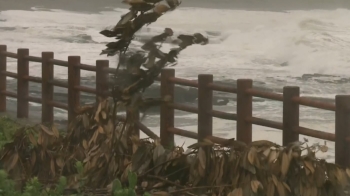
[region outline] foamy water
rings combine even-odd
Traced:
[[[281,91],[283,86],[292,85],[300,86],[302,95],[329,98],[333,98],[337,94],[350,94],[349,71],[350,55],[350,11],[341,9],[332,11],[314,10],[310,11],[266,12],[227,10],[195,8],[181,8],[163,16],[155,23],[145,28],[139,32],[139,37],[150,36],[159,33],[166,27],[173,28],[176,34],[201,32],[210,38],[210,43],[205,46],[192,46],[183,51],[179,57],[179,63],[176,68],[177,77],[196,78],[199,73],[209,73],[214,74],[214,80],[233,80],[241,78],[252,78],[257,86]],[[0,44],[8,44],[8,51],[15,51],[19,48],[30,48],[30,55],[38,56],[43,51],[55,51],[55,58],[64,60],[70,55],[81,55],[83,63],[94,64],[96,59],[109,59],[113,67],[117,57],[98,56],[100,52],[104,47],[104,43],[113,40],[101,36],[98,32],[106,27],[114,25],[127,10],[117,8],[113,11],[90,14],[77,13],[60,10],[45,10],[33,8],[33,11],[4,11],[0,13]],[[301,107],[301,125],[307,127],[329,132],[334,132],[334,113],[305,107]],[[272,120],[281,121],[281,103],[269,101],[254,103],[254,115]],[[235,122],[218,119],[214,119],[214,129],[216,135],[226,137],[235,137]],[[280,143],[282,136],[280,131],[254,125],[253,139],[268,139]],[[196,115],[186,115],[178,118],[191,119],[191,123],[182,123],[185,121],[177,120],[177,126],[186,130],[196,131]],[[159,119],[155,116],[146,119],[145,123],[153,127],[152,129],[159,133],[159,128],[155,122]],[[55,67],[56,78],[67,78],[67,69],[59,67]],[[31,63],[30,74],[40,76],[40,64]],[[218,109],[235,112],[235,103]],[[189,145],[194,141],[178,137],[177,144],[185,142],[185,146]],[[334,151],[334,144],[330,143],[330,156]],[[8,71],[16,71],[16,66],[10,67]],[[95,73],[83,72],[86,76]],[[171,47],[165,44],[165,48]],[[10,58],[10,62],[16,62]],[[311,139],[312,142],[319,141]]]

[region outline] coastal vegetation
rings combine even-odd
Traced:
[[[3,146],[3,145],[12,140],[13,134],[18,128],[22,125],[15,120],[7,116],[3,115],[4,116],[0,116],[0,150]]]
[[[157,137],[140,139],[135,123],[138,119],[139,111],[145,111],[150,107],[173,99],[172,97],[152,98],[144,98],[142,92],[150,86],[159,75],[162,68],[176,65],[177,58],[181,51],[194,44],[205,45],[210,41],[200,33],[189,35],[178,35],[178,42],[172,43],[178,46],[167,52],[161,52],[163,42],[175,32],[167,27],[162,34],[155,36],[144,44],[139,51],[130,47],[135,33],[144,26],[154,22],[166,12],[174,10],[181,3],[177,0],[168,0],[164,2],[157,0],[125,0],[130,6],[129,12],[125,14],[114,28],[100,31],[104,35],[118,40],[108,43],[102,53],[111,56],[119,54],[119,62],[110,87],[111,97],[99,97],[95,104],[83,106],[77,110],[77,115],[64,132],[60,131],[53,125],[46,124],[22,125],[9,118],[0,119],[1,134],[0,165],[0,194],[5,195],[53,195],[114,195],[118,196],[147,195],[161,196],[174,195],[221,195],[236,196],[255,195],[259,196],[296,195],[318,196],[329,195],[343,195],[350,177],[350,170],[316,157],[316,151],[326,152],[328,148],[326,144],[318,144],[308,145],[307,141],[292,143],[284,147],[269,141],[255,141],[249,144],[231,139],[224,145],[219,145],[205,139],[186,148],[175,145],[163,146]],[[120,110],[128,112],[126,118],[118,114]]]
[[[40,125],[21,127],[14,132],[12,141],[6,142],[0,152],[2,167],[0,174],[0,192],[21,195],[80,195],[89,193],[95,195],[222,195],[343,195],[350,176],[350,170],[318,158],[314,155],[319,151],[326,152],[328,149],[326,145],[315,144],[308,147],[307,141],[291,143],[287,146],[281,146],[268,141],[255,141],[248,145],[238,141],[232,140],[224,146],[215,144],[207,139],[192,145],[186,150],[179,146],[167,148],[160,145],[159,140],[150,138],[140,139],[135,136],[131,125],[119,121],[114,129],[113,124],[112,103],[107,100],[103,100],[95,106],[86,107],[84,112],[78,115],[76,119],[69,127],[66,134],[62,134],[54,127]],[[18,192],[23,189],[23,193]]]

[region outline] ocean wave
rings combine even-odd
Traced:
[[[30,8],[32,9],[30,10],[37,11],[52,11],[52,9],[46,8],[42,6],[35,6]]]
[[[192,46],[181,52],[178,65],[174,67],[179,77],[196,78],[199,73],[211,73],[221,80],[235,80],[241,78],[249,78],[266,83],[260,85],[274,89],[281,89],[281,85],[300,85],[302,89],[313,92],[324,91],[328,93],[341,92],[341,88],[348,89],[350,73],[348,72],[350,60],[350,38],[349,34],[350,26],[347,21],[350,16],[350,10],[335,10],[331,11],[319,10],[305,11],[273,12],[211,9],[207,8],[181,8],[163,16],[155,23],[141,29],[137,34],[133,47],[139,47],[153,36],[162,32],[167,27],[174,29],[175,35],[165,42],[173,44],[178,34],[191,34],[199,32],[208,37],[210,41],[206,46]],[[81,55],[84,63],[95,64],[96,59],[109,59],[111,67],[115,66],[116,57],[110,58],[98,55],[106,42],[113,41],[99,34],[102,29],[112,27],[127,10],[119,8],[114,10],[91,14],[70,12],[57,10],[44,10],[39,7],[35,11],[11,10],[1,12],[1,37],[12,51],[25,45],[31,49],[31,54],[39,54],[49,48],[55,53],[55,58],[65,59],[73,53]],[[315,77],[308,79],[307,74],[325,74],[341,76],[339,78],[325,78]],[[57,68],[57,77],[66,77],[65,70]],[[341,85],[333,90],[328,90],[336,84]],[[164,45],[164,51],[169,49],[172,45]],[[325,88],[325,84],[330,85],[329,89]],[[33,69],[41,67],[33,65]]]
[[[78,34],[78,35],[67,37],[58,38],[59,40],[63,42],[74,43],[99,43],[95,41],[94,41],[91,35],[83,34]]]

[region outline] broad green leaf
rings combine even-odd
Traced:
[[[129,171],[128,176],[129,185],[129,189],[135,189],[137,182],[137,177],[136,173]]]
[[[112,189],[114,193],[116,190],[121,190],[122,189],[122,185],[119,179],[115,179],[113,182],[113,188]]]

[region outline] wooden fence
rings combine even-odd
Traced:
[[[311,100],[300,96],[300,87],[288,86],[283,88],[283,94],[266,92],[254,89],[252,79],[237,79],[237,86],[220,85],[213,83],[213,75],[200,74],[197,81],[188,80],[175,77],[175,71],[171,69],[163,69],[159,79],[161,84],[161,96],[169,95],[174,97],[174,84],[198,88],[198,107],[175,103],[162,103],[160,111],[160,135],[161,143],[166,146],[174,142],[174,135],[179,135],[200,140],[206,138],[218,143],[225,143],[227,139],[212,136],[213,128],[212,117],[237,121],[236,134],[236,139],[248,143],[252,142],[252,128],[253,124],[282,130],[283,140],[283,145],[299,140],[299,134],[335,142],[335,162],[343,166],[350,166],[350,95],[336,95],[334,104]],[[17,53],[7,52],[6,45],[0,45],[0,112],[6,112],[6,97],[17,98],[17,118],[28,118],[29,110],[29,102],[42,103],[42,122],[54,122],[53,108],[55,107],[67,110],[69,121],[75,117],[75,111],[80,101],[80,92],[92,93],[98,96],[108,96],[108,75],[116,70],[109,67],[109,60],[97,60],[95,66],[82,64],[79,56],[69,56],[68,61],[56,60],[52,52],[43,52],[41,57],[29,56],[29,49],[18,49]],[[299,126],[299,105],[307,106],[326,110],[335,111],[335,133],[328,133]],[[283,102],[283,122],[276,122],[252,116],[252,96]],[[214,110],[212,105],[213,91],[218,91],[237,94],[237,113],[228,113]],[[198,133],[192,132],[174,127],[174,109],[198,114]],[[80,70],[96,71],[96,88],[85,87],[80,85]],[[53,86],[68,88],[68,103],[61,103],[53,101]],[[54,79],[54,65],[68,67],[68,82],[62,82]],[[34,77],[29,75],[29,62],[37,62],[42,63],[42,77]],[[29,95],[29,82],[42,83],[42,97],[33,97]],[[6,77],[16,78],[18,82],[16,93],[6,89]],[[8,72],[6,57],[17,59],[17,73]],[[139,129],[152,138],[159,137],[138,121],[137,125]]]

